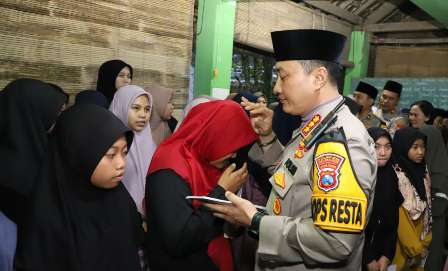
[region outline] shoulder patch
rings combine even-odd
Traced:
[[[366,224],[367,203],[367,198],[359,184],[353,169],[347,148],[345,143],[340,141],[330,141],[326,140],[318,143],[315,149],[312,174],[313,188],[311,200],[312,214],[314,224],[324,230],[339,232],[361,232],[364,228]]]

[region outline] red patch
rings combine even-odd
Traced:
[[[339,184],[339,174],[340,168],[344,162],[345,158],[339,155],[332,153],[324,153],[315,158],[315,164],[318,170],[318,177],[319,175],[318,184],[318,188],[326,192],[328,192],[337,188]]]

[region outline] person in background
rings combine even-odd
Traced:
[[[134,85],[128,85],[119,89],[115,95],[109,108],[123,123],[126,126],[134,132],[134,138],[133,143],[128,152],[125,175],[122,182],[134,200],[140,214],[145,218],[144,205],[144,199],[146,179],[146,174],[156,147],[151,134],[151,128],[149,123],[152,107],[152,96],[142,88]]]
[[[285,146],[292,139],[293,131],[299,128],[301,123],[301,117],[292,115],[284,112],[283,108],[284,107],[280,104],[275,107],[274,112],[272,124],[272,128],[281,144]]]
[[[393,119],[399,116],[399,109],[397,108],[400,98],[403,86],[399,83],[395,81],[390,80],[386,82],[384,88],[383,86],[383,91],[380,97],[379,108],[379,112],[377,112],[377,117],[384,119],[389,127],[389,122]]]
[[[46,83],[48,84],[58,91],[58,92],[62,93],[65,97],[65,101],[62,109],[63,112],[67,107],[69,102],[69,95],[59,86],[53,83]]]
[[[103,93],[93,90],[85,90],[78,93],[75,98],[75,105],[88,104],[93,104],[107,109],[108,107],[108,103],[106,98]]]
[[[223,237],[223,221],[213,216],[211,212],[201,206],[199,202],[186,200],[186,196],[207,196],[224,199],[224,192],[228,190],[236,192],[247,178],[247,168],[244,164],[239,170],[231,161],[238,149],[254,142],[257,138],[251,127],[249,119],[240,105],[232,101],[211,101],[196,106],[190,111],[177,131],[160,145],[154,155],[148,172],[146,188],[146,203],[148,215],[147,252],[149,259],[149,266],[152,271],[165,270],[219,270],[226,271],[233,270],[233,263],[229,241]]]
[[[133,271],[141,271],[137,249],[143,238],[143,231],[140,226],[140,219],[134,203],[121,181],[125,173],[127,149],[131,146],[133,135],[112,113],[105,109],[94,105],[74,106],[62,113],[51,136],[48,157],[39,174],[39,182],[28,205],[25,219],[19,228],[19,236],[14,268],[19,271],[31,270],[35,271],[52,270],[62,270],[73,271],[77,270],[116,271],[128,270]]]
[[[432,123],[436,128],[441,129],[443,125],[443,116],[445,111],[443,109],[439,108],[434,108],[434,110],[432,118]]]
[[[398,237],[395,256],[393,262],[396,266],[396,270],[423,270],[424,264],[428,254],[428,247],[431,241],[431,181],[426,166],[425,158],[426,146],[426,136],[417,129],[410,127],[406,127],[397,131],[393,139],[392,147],[395,161],[393,166],[398,178],[399,189],[404,199],[402,204],[399,209],[399,214]]]
[[[356,89],[353,93],[353,96],[356,102],[362,107],[361,111],[357,115],[357,116],[365,126],[366,128],[375,127],[379,127],[383,128],[386,127],[386,123],[375,115],[372,111],[372,106],[374,105],[378,92],[378,90],[373,86],[367,83],[360,81]]]
[[[106,98],[108,107],[112,100],[116,91],[123,86],[131,84],[133,77],[133,70],[132,66],[121,60],[111,60],[103,63],[100,67],[98,73],[97,86],[96,90],[102,93]]]
[[[263,92],[259,91],[257,93],[256,91],[253,95],[257,97],[257,101],[256,102],[266,105],[267,105],[267,101],[268,101],[266,96]]]
[[[28,200],[37,182],[37,176],[42,166],[48,146],[48,133],[52,128],[66,101],[66,96],[57,89],[42,81],[31,79],[18,79],[9,83],[0,93],[0,162],[2,166],[0,178],[0,270],[13,271],[13,260],[16,248],[17,238],[17,224],[21,223],[25,215],[25,204]]]
[[[448,127],[445,127],[443,124],[443,119],[445,114],[446,114],[445,110],[439,108],[435,108],[434,110],[434,114],[433,119],[434,117],[433,123],[434,127],[438,128],[441,131],[443,140],[444,143],[447,148],[447,152],[448,150],[448,145],[447,147],[448,141]]]
[[[153,99],[153,109],[150,120],[150,124],[152,132],[153,139],[157,147],[164,140],[169,137],[172,133],[168,121],[172,116],[174,108],[171,101],[173,96],[173,90],[171,89],[156,85],[145,90],[152,95]]]
[[[420,130],[426,137],[426,151],[425,158],[431,180],[432,206],[432,220],[433,218],[432,230],[434,238],[432,240],[429,249],[429,255],[425,267],[426,270],[441,270],[445,261],[446,257],[444,253],[444,242],[446,237],[447,225],[446,221],[448,213],[448,155],[446,151],[442,135],[440,130],[430,123],[434,118],[434,109],[432,104],[425,100],[413,102],[410,109],[409,119],[412,127]]]
[[[372,214],[365,230],[366,242],[365,240],[363,255],[363,269],[370,271],[386,271],[395,254],[397,239],[398,215],[398,210],[403,201],[403,198],[398,188],[398,179],[392,166],[393,162],[391,161],[392,149],[392,139],[389,133],[384,129],[376,127],[368,128],[369,134],[375,142],[375,148],[378,166],[376,186]]]

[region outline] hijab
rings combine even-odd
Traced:
[[[32,79],[19,79],[13,81],[7,85],[1,93],[0,98],[0,163],[2,167],[0,178],[0,209],[6,212],[14,221],[17,210],[12,210],[17,207],[15,203],[9,200],[15,200],[16,196],[25,197],[29,195],[34,187],[35,181],[48,147],[47,132],[56,121],[59,113],[62,108],[66,97],[51,86],[41,81]]]
[[[431,188],[434,193],[439,192],[443,193],[448,194],[448,156],[446,151],[442,135],[439,129],[431,125],[425,125],[419,130],[426,135],[427,139],[425,158],[427,162],[428,169],[430,173],[431,181]]]
[[[104,94],[99,91],[91,90],[86,90],[79,92],[76,96],[75,101],[75,105],[86,104],[93,104],[107,109],[108,107],[108,102]]]
[[[143,214],[143,200],[145,192],[146,175],[149,167],[150,162],[156,148],[156,146],[152,138],[149,122],[142,131],[138,132],[134,131],[134,138],[133,143],[128,152],[126,168],[123,183],[134,200],[140,213]],[[139,96],[144,95],[148,98],[149,104],[152,110],[152,96],[142,88],[134,85],[129,85],[120,88],[115,94],[114,98],[110,106],[110,110],[129,128],[128,123],[128,113],[133,103]]]
[[[128,67],[130,71],[131,80],[133,77],[133,67],[121,60],[111,60],[103,63],[100,67],[98,73],[97,88],[96,90],[102,93],[106,97],[108,104],[112,101],[114,95],[117,90],[115,85],[117,76],[124,67]]]
[[[62,114],[50,141],[49,162],[40,175],[41,181],[37,187],[29,206],[26,222],[20,230],[15,265],[18,270],[98,270],[140,270],[138,254],[138,248],[141,228],[137,211],[134,203],[122,184],[110,189],[95,188],[90,179],[99,162],[118,138],[125,136],[129,146],[132,142],[132,133],[110,111],[94,105],[73,106]]]
[[[160,86],[155,85],[146,90],[153,96],[153,111],[150,120],[150,124],[152,132],[153,139],[157,146],[165,139],[171,135],[171,131],[168,124],[167,120],[163,119],[163,115],[165,114],[165,110],[173,95],[173,90]]]
[[[170,169],[176,172],[190,187],[193,195],[207,195],[216,186],[222,171],[208,163],[223,157],[255,141],[257,137],[251,127],[250,121],[241,106],[232,101],[211,101],[195,106],[188,114],[179,129],[168,139],[159,146],[154,155],[149,169],[148,174],[164,169]],[[212,260],[223,270],[230,270],[232,262],[229,243],[221,235],[209,243],[208,253]]]
[[[272,124],[272,128],[280,142],[284,146],[290,141],[292,137],[293,131],[299,128],[301,124],[301,117],[292,115],[284,112],[281,103],[274,108],[274,114]]]
[[[404,200],[398,188],[398,178],[393,168],[393,160],[392,155],[383,167],[378,167],[377,173],[374,203],[373,207],[377,212],[381,212],[384,208],[383,204],[388,202],[391,198],[395,199],[394,203],[397,204],[394,206],[400,206]],[[372,127],[367,130],[369,134],[375,143],[379,139],[382,137],[386,137],[390,144],[392,144],[392,139],[388,131],[384,129],[377,127]]]
[[[411,184],[413,185],[422,201],[426,201],[426,193],[424,183],[424,179],[426,172],[426,162],[416,163],[409,159],[408,154],[409,151],[416,140],[421,139],[426,143],[426,136],[418,130],[414,128],[410,127],[406,127],[401,129],[397,130],[394,136],[392,144],[393,148],[393,154],[399,167],[403,169],[409,179]]]

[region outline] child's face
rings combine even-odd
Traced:
[[[416,163],[421,163],[423,160],[425,155],[425,151],[426,147],[425,146],[425,142],[421,139],[417,139],[411,147],[408,152],[408,158],[412,161]]]
[[[136,98],[129,109],[128,114],[128,127],[137,132],[139,132],[143,130],[149,122],[151,109],[148,98],[146,95],[140,95],[140,96]]]
[[[128,151],[127,142],[124,136],[122,136],[110,147],[106,153],[102,158],[96,167],[91,177],[91,183],[95,186],[101,188],[110,189],[116,187],[123,178],[124,177],[126,161],[125,159]]]
[[[131,77],[131,73],[129,67],[124,67],[119,73],[116,78],[115,86],[117,90],[122,87],[128,85],[130,85],[132,80]]]
[[[392,152],[392,147],[390,142],[388,138],[383,136],[382,135],[375,143],[375,148],[377,159],[378,166],[381,167],[385,166],[389,159],[390,159]]]

